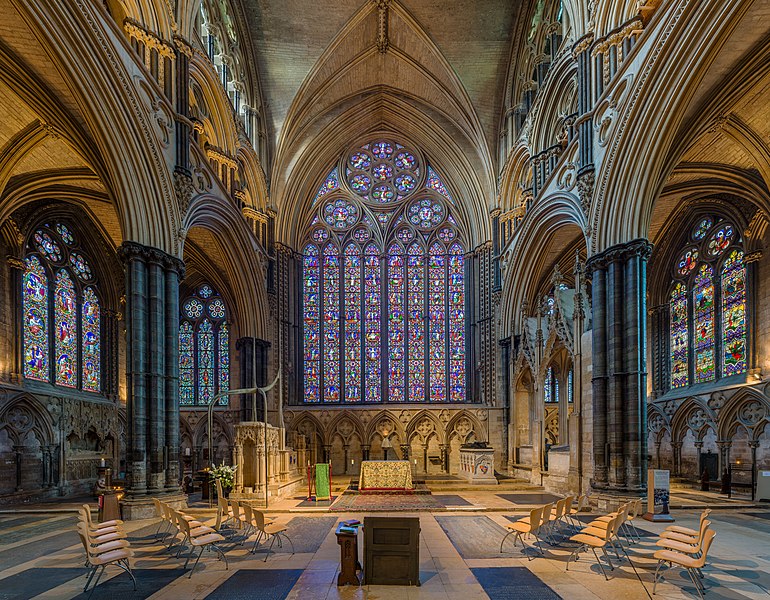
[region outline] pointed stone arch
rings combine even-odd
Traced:
[[[357,435],[361,441],[361,444],[365,444],[364,432],[365,428],[355,411],[340,411],[328,424],[326,428],[326,438],[331,442],[335,435],[339,435],[343,440],[347,440],[353,435]]]
[[[33,433],[41,445],[54,443],[55,439],[53,425],[48,411],[36,397],[31,394],[25,392],[14,397],[5,405],[0,413],[0,429],[5,430],[15,446],[23,446],[29,434]]]
[[[746,386],[738,390],[725,404],[719,413],[719,422],[717,431],[718,439],[731,440],[737,428],[741,426],[747,430],[750,441],[757,440],[762,433],[766,424],[770,421],[770,402],[766,395]]]
[[[386,410],[381,410],[371,419],[366,428],[366,435],[364,439],[365,443],[369,444],[375,435],[382,437],[387,430],[389,436],[392,432],[397,434],[401,443],[406,443],[406,433],[402,423],[393,414]]]
[[[713,411],[704,403],[699,398],[691,396],[682,403],[677,410],[672,419],[670,428],[671,432],[672,442],[678,443],[682,442],[686,435],[688,430],[691,430],[696,440],[701,440],[706,433],[709,427],[715,428],[715,421]]]
[[[477,440],[486,440],[486,433],[477,417],[469,410],[461,410],[451,418],[446,427],[446,443],[457,437],[462,444],[467,440],[470,433],[473,433]]]
[[[425,444],[431,436],[435,435],[439,444],[446,444],[446,432],[443,425],[437,417],[435,412],[427,410],[421,410],[410,420],[406,428],[406,440],[402,443],[411,443],[416,436]]]

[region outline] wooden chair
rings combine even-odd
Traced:
[[[543,514],[545,506],[541,506],[530,511],[530,516],[506,525],[508,532],[501,542],[500,551],[502,554],[504,543],[508,536],[514,533],[514,547],[516,544],[516,540],[520,539],[523,547],[522,551],[526,554],[527,545],[523,536],[527,534],[532,534],[537,540],[542,542],[538,536],[538,532],[543,523]],[[541,554],[544,554],[541,547],[537,547]],[[532,560],[532,556],[528,556],[528,560]]]
[[[220,493],[217,499],[217,505],[218,509],[217,516],[217,520],[215,526],[214,526],[216,530],[221,532],[225,525],[229,521],[234,520],[233,510],[225,497]],[[217,481],[218,489],[221,489],[219,482]]]
[[[78,533],[80,537],[87,555],[87,563],[92,569],[83,591],[86,592],[97,570],[101,568],[99,573],[89,595],[90,598],[102,575],[107,566],[113,564],[128,573],[132,580],[134,585],[134,590],[136,590],[136,580],[131,570],[128,559],[134,555],[125,539],[126,545],[116,548],[109,548],[103,544],[96,544],[94,539],[90,537],[88,526],[84,523],[78,523]]]
[[[687,572],[695,586],[699,596],[703,600],[703,592],[705,592],[705,587],[700,580],[699,573],[707,561],[707,556],[716,533],[713,529],[707,529],[702,542],[701,555],[697,557],[667,549],[659,550],[654,553],[654,558],[658,559],[658,564],[655,573],[653,591],[654,595],[657,583],[662,577],[661,567],[664,563],[668,563],[679,566],[687,570]]]
[[[121,520],[111,520],[99,523],[94,523],[91,516],[91,512],[90,508],[87,504],[83,504],[82,507],[87,517],[89,527],[100,529],[102,528],[114,526],[121,526],[125,523]]]
[[[590,506],[589,498],[587,494],[585,495],[579,495],[577,498],[577,506],[568,505],[567,510],[567,514],[572,522],[578,529],[582,527],[582,523],[577,519],[576,515],[583,511],[586,508]]]
[[[188,576],[191,577],[202,555],[204,549],[209,549],[213,548],[225,563],[227,571],[230,567],[224,553],[217,543],[226,540],[223,536],[209,527],[203,527],[191,528],[191,522],[180,518],[178,521],[181,526],[182,532],[193,548],[188,556],[183,568],[186,569],[195,548],[200,548],[197,558]]]
[[[264,535],[264,540],[271,539],[271,542],[264,559],[266,562],[269,555],[276,540],[281,544],[281,538],[285,538],[290,543],[292,550],[292,556],[294,553],[294,548],[293,543],[286,533],[288,528],[284,525],[280,525],[275,523],[267,524],[263,513],[257,509],[252,509],[255,524],[259,533],[251,552],[255,553],[259,541]]]
[[[701,522],[701,528],[698,536],[694,538],[680,534],[678,539],[666,538],[661,538],[656,542],[656,546],[690,555],[700,556],[702,545],[706,532],[711,524],[710,520],[706,519]]]
[[[701,515],[698,529],[694,529],[681,526],[672,525],[665,528],[660,537],[667,538],[673,535],[675,540],[677,535],[683,535],[691,537],[695,537],[699,535],[701,523],[707,519],[712,509],[708,508],[703,511]]]
[[[190,534],[197,536],[214,532],[214,529],[186,514],[169,507],[173,524],[176,527],[177,531],[172,540],[172,545],[177,536],[181,535],[182,539],[177,553],[177,557],[181,556],[181,552],[184,547],[186,542],[190,540]]]
[[[599,535],[593,535],[585,532],[586,530],[571,537],[570,540],[577,543],[578,545],[568,558],[566,569],[568,571],[570,562],[573,556],[577,562],[580,551],[584,549],[591,548],[603,574],[608,581],[606,572],[596,552],[597,548],[601,549],[604,555],[607,560],[611,570],[615,570],[609,556],[606,551],[606,545],[611,544],[610,540],[619,525],[619,521],[622,517],[619,515],[612,520],[612,525],[604,529],[596,530]]]
[[[564,520],[566,512],[567,498],[564,498],[557,501],[554,506],[552,518],[554,534],[560,534],[559,527],[560,525],[564,524]]]

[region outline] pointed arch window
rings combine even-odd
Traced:
[[[732,223],[705,217],[690,231],[688,242],[674,265],[674,281],[669,297],[670,388],[675,389],[712,382],[721,378],[745,373],[747,369],[747,302],[746,269],[738,235]]]
[[[465,250],[462,241],[462,232],[453,214],[454,200],[442,179],[418,152],[392,140],[378,139],[346,154],[324,180],[313,200],[315,212],[309,224],[303,254],[303,353],[304,399],[305,403],[464,402],[466,398]]]
[[[220,295],[209,284],[203,284],[190,296],[181,303],[179,338],[180,404],[185,406],[208,405],[216,394],[230,390],[230,352],[228,314],[226,306]],[[227,397],[218,400],[218,405],[228,405]]]
[[[101,306],[94,276],[90,264],[71,229],[64,223],[46,224],[37,228],[28,243],[21,291],[23,372],[26,379],[41,381],[68,388],[98,393],[102,390],[101,317]]]

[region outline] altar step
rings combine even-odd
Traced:
[[[430,490],[437,493],[461,491],[483,491],[481,490],[493,491],[497,493],[504,492],[518,491],[541,492],[545,489],[542,486],[534,485],[525,479],[521,479],[505,477],[497,477],[498,484],[469,484],[465,479],[454,476],[432,476],[421,482]]]

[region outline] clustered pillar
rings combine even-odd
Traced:
[[[126,276],[127,397],[127,500],[142,500],[143,496],[179,492],[179,357],[178,353],[179,311],[178,302],[179,282],[183,274],[183,262],[161,251],[132,242],[124,242],[118,253],[125,266]]]
[[[647,460],[646,433],[646,266],[653,247],[647,240],[640,239],[629,243],[615,246],[593,257],[588,264],[592,274],[593,361],[594,445],[594,486],[600,489],[639,491],[645,487]]]

